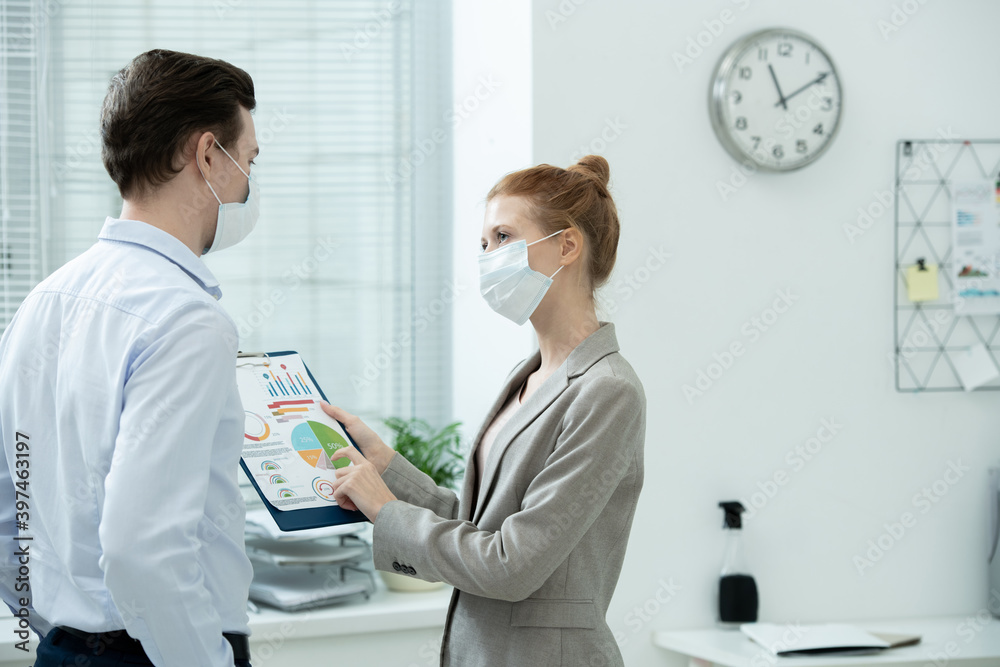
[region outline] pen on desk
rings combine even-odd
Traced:
[[[260,613],[259,607],[252,601],[248,599],[247,604],[247,609],[252,612],[255,613]]]

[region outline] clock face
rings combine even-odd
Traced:
[[[800,168],[816,159],[828,148],[839,126],[843,97],[840,81],[831,59],[812,39],[801,33],[786,29],[769,29],[749,35],[733,45],[720,60],[710,94],[710,109],[714,130],[727,151],[741,162],[751,161],[760,168],[773,171],[786,171]]]

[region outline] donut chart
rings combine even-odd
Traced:
[[[346,439],[327,425],[314,421],[307,421],[293,428],[291,438],[293,447],[306,463],[313,467],[323,469],[341,468],[349,465],[350,461],[346,458],[333,462],[330,458],[336,450],[349,446]]]
[[[249,411],[245,411],[245,438],[252,441],[259,442],[265,440],[271,433],[270,427],[263,417],[255,413]]]

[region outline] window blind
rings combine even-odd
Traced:
[[[35,284],[41,279],[43,271],[42,213],[40,154],[44,147],[39,130],[42,120],[39,105],[43,97],[39,88],[42,65],[41,32],[36,29],[39,20],[33,0],[5,0],[0,7],[0,335],[6,328],[20,303]]]
[[[92,245],[106,215],[118,216],[122,203],[100,160],[99,111],[110,78],[134,56],[151,48],[164,48],[224,59],[247,70],[254,79],[257,104],[254,118],[261,151],[253,170],[261,188],[261,218],[252,236],[234,248],[204,258],[222,284],[224,306],[238,323],[242,351],[299,350],[331,401],[376,422],[383,416],[417,416],[442,425],[450,416],[450,199],[450,7],[446,0],[286,0],[280,3],[249,0],[66,0],[47,21],[51,146],[49,154],[51,253],[58,266]],[[38,215],[26,212],[33,231],[37,235]],[[9,80],[5,85],[26,92],[26,85]],[[28,239],[15,252],[28,258]],[[2,0],[5,10],[20,3]]]

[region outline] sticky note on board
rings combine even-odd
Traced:
[[[965,350],[952,353],[951,358],[965,390],[970,391],[991,381],[1000,376],[990,354],[982,344],[975,344]]]
[[[908,297],[912,302],[916,302],[936,300],[939,296],[938,285],[938,265],[922,264],[908,267],[906,277]]]

